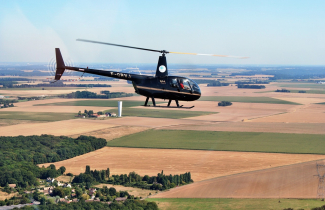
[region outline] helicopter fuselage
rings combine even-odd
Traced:
[[[193,101],[199,99],[201,95],[200,87],[192,80],[185,77],[173,76],[158,77],[125,73],[118,72],[112,71],[106,71],[93,69],[74,67],[65,66],[65,68],[69,70],[76,71],[93,74],[105,76],[132,81],[132,83],[136,93],[147,97],[173,100],[188,101]]]

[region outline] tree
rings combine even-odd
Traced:
[[[106,177],[109,178],[110,174],[110,170],[111,169],[107,168],[106,173]]]
[[[65,174],[64,173],[66,170],[67,169],[63,166],[62,165],[59,169],[61,174]]]
[[[65,195],[64,191],[62,187],[57,187],[53,189],[53,195],[56,196],[64,197]]]
[[[85,173],[88,174],[90,174],[90,166],[88,165],[86,165],[86,169]]]
[[[116,195],[116,189],[112,187],[110,188],[109,189],[109,195],[112,196]]]

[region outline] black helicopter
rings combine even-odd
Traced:
[[[199,99],[201,95],[201,91],[197,83],[190,79],[185,77],[175,76],[168,76],[168,71],[166,58],[165,54],[172,53],[181,54],[204,55],[224,57],[235,57],[233,56],[217,55],[173,52],[169,52],[164,50],[157,50],[134,47],[123,45],[101,42],[82,39],[76,39],[79,41],[101,44],[123,47],[142,50],[163,53],[159,57],[155,76],[132,74],[112,71],[100,70],[68,66],[65,66],[59,47],[55,49],[57,67],[56,69],[55,80],[60,80],[61,77],[66,69],[86,73],[110,77],[132,81],[132,83],[136,93],[147,97],[144,106],[147,106],[150,97],[152,100],[153,106],[156,106],[155,98],[165,99],[169,100],[167,107],[176,108],[192,108],[195,106],[187,107],[180,106],[178,101],[193,101]],[[177,107],[171,107],[170,105],[172,100],[175,100]]]

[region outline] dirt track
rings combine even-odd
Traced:
[[[133,171],[142,175],[155,175],[163,169],[165,174],[178,174],[187,172],[191,172],[193,181],[198,181],[233,174],[291,164],[307,161],[321,159],[325,158],[325,156],[321,155],[282,154],[272,153],[236,152],[211,151],[189,150],[165,149],[149,149],[106,147],[99,150],[67,160],[54,163],[56,167],[65,166],[67,170],[66,173],[70,172],[74,174],[78,174],[85,171],[85,166],[88,165],[93,169],[98,169],[102,170],[109,167],[112,174],[127,174]],[[53,163],[43,164],[47,166]]]
[[[160,193],[154,196],[156,198],[317,198],[318,177],[313,176],[317,174],[316,167],[316,161],[280,167],[258,171],[229,176],[207,180],[172,189],[166,192]]]

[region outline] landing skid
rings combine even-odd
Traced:
[[[170,108],[177,108],[190,109],[194,107],[195,106],[188,107],[184,107],[182,104],[180,107],[178,100],[175,100],[177,106],[170,106],[172,100],[169,100],[168,105],[166,106],[156,106],[155,99],[152,97],[151,97],[153,105],[154,106],[151,106],[152,107]],[[144,105],[142,106],[150,107],[150,106],[151,105],[148,105],[149,97],[147,97]]]
[[[148,107],[152,107],[167,108],[175,108],[186,109],[190,109],[194,107],[194,106],[189,107],[185,107],[182,105],[178,107],[176,106],[156,106],[144,105],[142,106]]]

